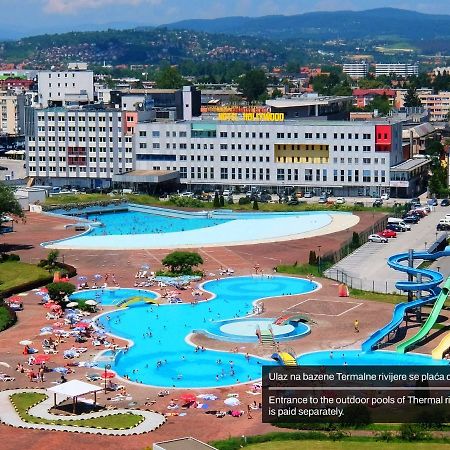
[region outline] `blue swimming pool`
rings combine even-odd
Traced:
[[[238,245],[244,243],[286,240],[294,239],[307,235],[324,234],[350,228],[359,222],[359,218],[350,213],[321,211],[272,213],[264,212],[237,212],[224,210],[218,211],[199,211],[191,212],[136,205],[125,205],[114,211],[110,208],[92,207],[83,209],[63,210],[53,210],[52,214],[73,216],[74,225],[89,220],[92,228],[81,235],[61,240],[42,243],[43,247],[63,249],[119,249],[182,248],[212,245]],[[332,222],[334,227],[328,227]]]
[[[204,284],[202,288],[216,295],[214,299],[196,304],[150,305],[141,304],[121,310],[112,311],[99,317],[98,322],[110,333],[133,341],[134,345],[126,352],[121,352],[112,364],[112,368],[122,377],[126,375],[133,381],[161,387],[215,387],[251,381],[261,378],[261,364],[274,364],[276,362],[253,357],[246,358],[244,354],[209,350],[196,352],[194,347],[186,341],[186,337],[195,329],[206,329],[217,321],[245,316],[253,311],[253,302],[261,298],[285,295],[304,294],[318,289],[318,285],[307,280],[295,278],[294,277],[239,277],[210,281]],[[230,344],[231,351],[237,344]]]
[[[138,297],[142,297],[144,303],[146,299],[153,300],[157,298],[157,294],[151,291],[140,289],[123,289],[125,288],[117,289],[111,288],[109,289],[98,289],[79,291],[70,296],[70,301],[89,300],[91,299],[96,301],[103,306],[117,306],[126,301]]]
[[[381,351],[363,352],[360,350],[330,350],[328,351],[322,351],[304,354],[297,358],[298,363],[302,365],[381,365],[386,366],[393,365],[397,366],[402,365],[448,365],[450,361],[444,360],[434,360],[430,356],[412,353],[400,354],[396,352],[386,351]]]

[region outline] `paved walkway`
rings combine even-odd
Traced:
[[[53,400],[49,397],[43,401],[34,406],[29,409],[29,414],[35,417],[48,420],[63,420],[68,422],[68,425],[60,425],[38,424],[29,423],[22,420],[11,402],[9,397],[13,394],[20,393],[46,393],[38,389],[12,389],[0,392],[0,418],[1,422],[7,425],[15,427],[56,431],[64,431],[81,433],[122,436],[142,434],[150,432],[158,428],[165,423],[166,419],[162,414],[148,411],[125,409],[110,410],[91,413],[74,416],[63,416],[50,413],[49,411],[53,404]],[[130,413],[141,416],[144,420],[135,427],[124,430],[102,429],[91,427],[71,426],[70,421],[90,419],[121,414],[130,414]]]

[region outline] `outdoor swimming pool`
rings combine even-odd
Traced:
[[[203,211],[191,212],[136,205],[126,205],[114,212],[109,208],[92,208],[69,210],[54,210],[51,214],[66,215],[75,215],[74,222],[86,221],[86,217],[95,223],[92,229],[78,236],[57,241],[43,243],[43,247],[63,249],[108,249],[181,248],[211,245],[237,245],[246,242],[260,242],[292,239],[309,233],[313,234],[339,231],[355,225],[359,221],[358,217],[348,213],[320,211],[314,212],[293,212],[275,213],[219,211]]]
[[[396,352],[378,350],[370,352],[363,352],[360,350],[343,350],[336,349],[328,351],[322,351],[304,354],[297,358],[297,362],[301,365],[343,365],[348,364],[349,366],[354,365],[393,365],[397,366],[402,365],[448,365],[450,362],[446,360],[439,360],[433,359],[429,356],[420,354],[410,353],[400,354]]]
[[[118,306],[120,303],[136,297],[142,297],[143,301],[146,299],[151,300],[157,298],[157,294],[151,291],[140,289],[127,289],[123,288],[119,289],[109,288],[111,289],[98,289],[79,291],[70,295],[70,301],[89,300],[91,299],[96,301],[103,306]]]
[[[206,282],[202,287],[216,295],[214,299],[196,304],[135,305],[125,309],[112,311],[99,317],[98,322],[110,333],[133,341],[134,345],[126,352],[120,352],[111,366],[122,378],[126,375],[133,381],[161,387],[216,387],[251,381],[261,378],[261,365],[276,362],[253,357],[246,358],[244,354],[208,350],[195,352],[195,347],[188,343],[186,338],[195,329],[206,329],[219,320],[243,317],[252,312],[254,302],[261,298],[285,295],[304,294],[320,288],[317,284],[303,279],[279,276],[274,277],[235,277]],[[230,344],[230,351],[236,345]]]

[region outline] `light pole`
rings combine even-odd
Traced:
[[[425,250],[427,250],[427,241],[425,241]]]
[[[111,365],[110,364],[106,364],[104,368],[104,389],[105,395],[107,392],[107,372],[111,367]]]
[[[321,274],[321,245],[318,245],[318,271],[320,277]]]

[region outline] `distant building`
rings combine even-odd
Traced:
[[[424,94],[419,92],[418,96],[422,102],[422,106],[430,112],[430,122],[449,122],[450,102],[450,91],[441,91],[436,94],[430,93]]]
[[[5,78],[0,77],[0,90],[9,90],[13,91],[17,93],[23,92],[32,89],[30,88],[34,85],[34,81],[21,78],[7,77],[3,77]]]
[[[450,67],[448,66],[446,67],[437,67],[433,69],[432,73],[434,76],[448,74],[446,75],[450,75]]]
[[[396,91],[392,89],[354,89],[352,93],[354,97],[354,106],[359,108],[363,108],[369,105],[373,101],[376,96],[382,96],[384,95],[388,97],[390,105],[394,106],[396,94]]]
[[[348,115],[353,99],[351,96],[321,96],[315,94],[306,94],[295,96],[280,98],[266,101],[266,105],[270,107],[272,113],[284,113],[286,119],[313,118],[321,118],[325,120],[339,120],[348,119]]]
[[[394,64],[389,64],[379,63],[375,65],[375,73],[377,77],[384,75],[388,76],[392,74],[401,77],[407,77],[411,76],[418,75],[418,65],[414,64],[402,64],[398,63]]]
[[[38,81],[38,98],[37,102],[40,107],[45,108],[51,106],[55,107],[59,106],[80,105],[94,102],[94,86],[93,71],[82,69],[77,70],[57,71],[40,71],[37,73]],[[80,67],[81,63],[77,63],[76,67]],[[86,67],[82,64],[81,67]]]
[[[19,132],[18,127],[17,96],[9,91],[0,91],[0,134],[16,135]]]
[[[407,91],[407,89],[395,89],[396,94],[395,103],[395,107],[398,108],[402,108],[404,107],[404,103]],[[425,88],[421,88],[416,90],[416,92],[419,97],[420,98],[427,95],[432,94],[432,89]]]
[[[363,78],[367,76],[369,68],[369,66],[366,62],[362,62],[360,63],[347,63],[343,65],[343,72],[352,78],[355,79]]]

